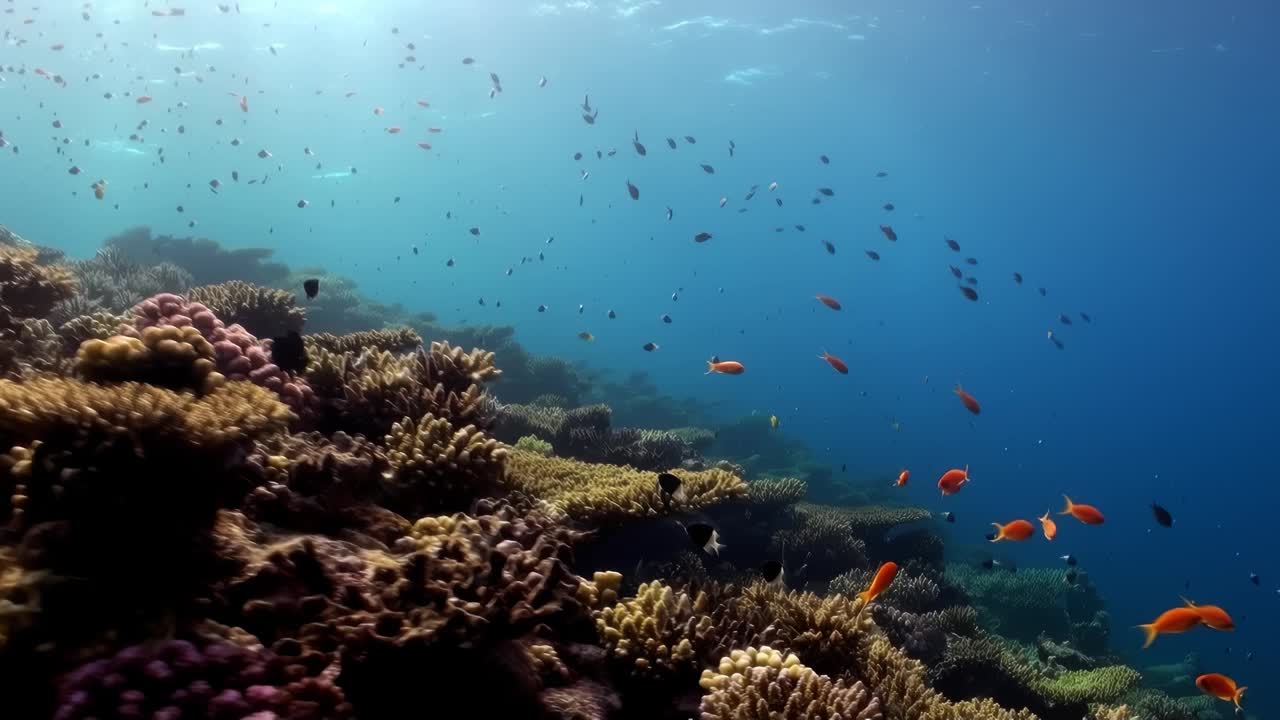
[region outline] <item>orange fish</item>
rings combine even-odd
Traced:
[[[960,399],[963,404],[972,414],[977,415],[981,414],[981,407],[977,399],[963,389],[958,383],[953,391]]]
[[[896,563],[890,561],[882,564],[877,571],[868,589],[858,594],[858,597],[867,603],[871,602],[880,594],[889,587],[897,573],[898,567]]]
[[[247,96],[239,96],[239,106],[243,112],[247,113],[249,110]]]
[[[1064,494],[1065,506],[1063,511],[1058,514],[1065,515],[1069,514],[1086,525],[1099,525],[1104,523],[1104,516],[1098,509],[1093,506],[1085,504],[1074,504],[1069,497]]]
[[[426,108],[430,107],[429,101],[419,99],[415,103],[421,107]]]
[[[847,365],[839,358],[825,351],[819,356],[819,358],[824,360],[834,369],[841,374],[847,375],[849,370]]]
[[[1237,687],[1235,681],[1224,675],[1216,673],[1211,673],[1198,676],[1195,685],[1205,693],[1224,701],[1233,703],[1238,709],[1247,687]]]
[[[952,469],[945,472],[940,478],[937,484],[943,496],[953,495],[959,492],[962,487],[970,481],[968,470],[968,465],[963,470],[959,469]]]
[[[734,375],[739,375],[745,373],[745,368],[740,362],[734,361],[720,361],[711,360],[707,361],[708,368],[706,374],[713,374],[711,373]]]
[[[398,134],[401,132],[401,128],[398,126],[392,126],[385,129],[388,134]]]
[[[992,523],[997,532],[988,535],[989,542],[997,542],[1005,540],[1016,541],[1024,541],[1030,539],[1034,534],[1034,528],[1030,521],[1019,519],[1003,525],[999,523]]]
[[[821,303],[834,310],[838,311],[842,309],[842,305],[834,298],[820,294],[815,296]]]
[[[1144,649],[1151,645],[1159,634],[1175,634],[1185,632],[1201,624],[1203,620],[1196,610],[1186,607],[1179,607],[1164,611],[1153,623],[1138,625],[1145,633]]]
[[[1045,514],[1039,518],[1045,538],[1050,541],[1054,540],[1056,536],[1057,530],[1056,522],[1051,519],[1049,510],[1046,510]]]
[[[141,95],[136,98],[136,104],[140,105],[145,104],[152,102],[153,98],[147,95]]]
[[[907,485],[909,480],[910,474],[909,469],[903,469],[900,473],[894,485],[897,487],[902,487]]]
[[[417,145],[424,150],[431,150],[432,148],[431,144],[427,142],[423,141],[424,142],[418,142]]]
[[[1205,625],[1215,630],[1224,631],[1231,631],[1235,629],[1234,622],[1228,613],[1220,607],[1211,605],[1197,605],[1184,597],[1183,600],[1188,608],[1192,609],[1198,614]]]

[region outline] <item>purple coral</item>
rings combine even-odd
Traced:
[[[190,303],[180,296],[169,293],[161,293],[138,303],[133,309],[135,329],[140,330],[153,326],[195,327],[214,348],[217,370],[231,380],[247,380],[276,392],[296,412],[302,413],[311,403],[314,393],[304,380],[281,369],[271,361],[269,351],[263,343],[239,324],[227,326],[201,303]]]
[[[149,645],[138,645],[124,649],[111,658],[87,663],[69,674],[61,684],[55,720],[150,718],[166,720],[208,719],[346,717],[351,710],[329,681],[315,678],[289,684],[280,662],[269,654],[218,641],[200,648],[185,640],[171,640]]]

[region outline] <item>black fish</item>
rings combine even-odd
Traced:
[[[582,117],[585,122],[590,125],[594,125],[596,121],[598,114],[598,108],[594,114],[583,114]]]
[[[634,135],[633,141],[633,145],[637,153],[641,156],[647,156],[647,151],[645,147],[638,139],[638,131],[636,131]]]
[[[865,252],[867,256],[871,259],[875,261],[879,261],[881,257],[879,253],[873,250],[866,250]]]
[[[1047,338],[1054,344],[1057,349],[1062,350],[1065,348],[1064,343],[1050,330],[1047,334]]]
[[[1042,297],[1047,296],[1047,289],[1043,287],[1038,288],[1039,293]]]
[[[1084,312],[1080,312],[1079,315],[1084,322],[1088,323],[1092,322],[1091,318],[1088,314]]]
[[[1073,555],[1067,554],[1069,555],[1062,556],[1062,558],[1066,563],[1070,567],[1075,567],[1078,561]]]
[[[886,203],[882,206],[884,210],[889,211],[895,211],[895,204],[891,203]]]
[[[471,227],[468,231],[471,235],[476,236],[480,236],[480,229],[477,227]]]
[[[691,144],[696,144],[696,139],[692,136],[684,136],[684,140],[688,143]]]
[[[676,149],[677,145],[676,141],[672,138],[668,137],[666,141],[670,149]]]
[[[702,549],[710,554],[717,555],[724,546],[720,544],[718,534],[712,526],[704,523],[695,523],[686,526],[686,531],[693,545]]]
[[[580,161],[583,157],[581,152],[575,152],[573,159],[576,161]]]
[[[1022,275],[1017,272],[1013,272],[1013,278],[1016,284],[1022,284],[1023,280]]]
[[[1163,527],[1170,528],[1174,525],[1174,520],[1170,512],[1154,501],[1151,504],[1152,511],[1157,524]]]
[[[584,196],[580,193],[579,200],[579,206],[582,207],[584,202]]]
[[[826,165],[830,163],[829,157],[824,154],[819,156],[819,159],[822,164]]]
[[[638,200],[640,196],[640,192],[638,188],[628,180],[626,182],[628,192],[632,200]]]
[[[616,314],[614,310],[610,309],[607,314],[608,319],[616,319]]]
[[[698,232],[694,237],[695,242],[701,243],[705,242],[713,237],[712,233],[702,232]]]
[[[776,560],[768,560],[762,565],[761,570],[762,575],[767,584],[783,584],[783,566],[781,562]]]
[[[545,313],[547,309],[547,308],[544,304],[540,304],[536,310],[540,313]]]
[[[700,164],[700,166],[705,173],[710,174],[715,174],[715,170],[714,167],[708,164]]]
[[[955,523],[955,516],[954,512],[948,511],[944,513],[944,518],[946,522],[951,523]]]
[[[801,224],[797,224],[793,226],[797,230],[801,232],[805,232],[807,228],[803,225]]]
[[[303,286],[305,294],[308,299],[314,299],[318,294],[320,282],[318,278],[310,278],[305,280],[304,281]]]
[[[822,187],[817,190],[820,194],[825,196],[830,197],[834,196],[834,191],[830,188]]]
[[[666,209],[666,220],[669,221],[673,218],[673,212],[672,208],[668,207]]]
[[[1258,574],[1251,572],[1249,578],[1251,583],[1256,586],[1260,586],[1260,578]]]
[[[896,233],[891,226],[885,225],[880,225],[880,230],[889,241],[897,241],[898,237]]]
[[[669,472],[662,472],[657,475],[657,482],[659,490],[671,499],[684,500],[684,495],[681,478]]]
[[[662,322],[666,324],[670,324],[673,322],[671,316],[668,314],[663,314],[660,318]]]
[[[1062,324],[1067,325],[1073,325],[1071,318],[1065,314],[1060,314],[1059,320]]]
[[[779,197],[780,198],[775,198],[775,204],[779,207],[783,206],[783,199]]]
[[[960,246],[958,242],[948,237],[943,237],[948,247],[953,251],[960,252]],[[1020,278],[1020,276],[1015,273],[1016,277]]]
[[[961,279],[963,275],[960,269],[952,265],[948,265],[948,268],[955,278]]]
[[[970,265],[974,266],[978,265],[978,259],[971,257],[967,257],[969,258],[965,258],[965,262]]]
[[[888,173],[885,171],[878,171],[875,175],[875,177],[879,178],[883,178],[888,176]]]
[[[446,265],[448,267],[454,267],[455,265],[455,259],[451,258],[447,260]]]
[[[295,331],[290,331],[286,336],[273,338],[271,349],[271,362],[285,372],[302,372],[307,364],[307,355],[304,342],[300,334]]]
[[[967,299],[971,301],[977,301],[979,298],[977,291],[971,287],[960,285],[960,290]]]
[[[823,240],[823,244],[828,254],[832,255],[836,255],[836,249],[834,245],[829,241]]]
[[[648,342],[641,347],[647,352],[652,352],[659,349],[659,345],[653,342]],[[611,313],[611,319],[612,317],[612,310]]]
[[[970,276],[964,278],[964,281],[970,285],[974,286],[978,286],[978,278]]]

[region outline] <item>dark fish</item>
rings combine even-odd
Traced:
[[[318,278],[309,278],[304,281],[303,286],[305,294],[308,299],[314,299],[318,294],[320,282]]]
[[[691,542],[695,546],[700,548],[710,554],[717,555],[724,546],[718,542],[718,534],[714,528],[704,523],[695,523],[689,525],[685,528]]]
[[[821,204],[822,200],[819,197],[815,197],[811,199],[811,204],[813,205],[817,205]]]
[[[1084,322],[1088,323],[1092,322],[1091,318],[1088,314],[1084,312],[1080,312],[1079,315]]]
[[[710,174],[715,174],[715,170],[714,167],[708,164],[701,164],[700,166],[705,173]]]
[[[807,228],[803,225],[801,224],[797,224],[793,226],[797,230],[801,232],[805,232]]]
[[[660,491],[669,498],[677,500],[684,500],[684,495],[681,478],[669,472],[662,472],[657,475],[657,484]]]
[[[633,145],[637,153],[641,156],[647,156],[647,151],[645,147],[638,139],[638,131],[636,131],[634,137],[633,141]]]
[[[823,240],[822,242],[824,246],[827,253],[831,255],[836,255],[836,249],[834,245],[829,241]]]
[[[651,352],[655,351],[659,349],[659,345],[653,342],[648,342],[641,347],[647,352]]]
[[[676,149],[677,145],[676,141],[672,138],[668,137],[666,141],[670,149]]]
[[[640,196],[640,192],[638,188],[628,179],[626,182],[627,189],[630,196],[632,200],[638,200]]]
[[[965,258],[965,263],[974,266],[978,265],[978,259],[971,257],[967,257],[969,258]]]
[[[875,175],[875,177],[879,178],[883,178],[888,176],[888,173],[885,171],[878,171]]]
[[[1021,274],[1017,272],[1013,272],[1013,278],[1016,284],[1022,284],[1023,278]]]
[[[780,198],[775,198],[775,204],[779,207],[783,206],[783,199],[779,197]]]
[[[537,309],[537,312],[541,313],[545,313],[548,307],[543,304],[540,304]]]
[[[447,260],[446,265],[448,267],[454,267],[455,265],[455,259],[451,258]]]
[[[603,152],[600,150],[596,150],[596,155],[598,160],[603,158]]]
[[[819,159],[822,164],[826,165],[830,164],[830,158],[824,154],[819,156]]]
[[[891,226],[885,225],[880,225],[880,230],[889,241],[897,241],[898,237],[896,233]]]
[[[944,518],[946,522],[951,523],[955,523],[955,516],[954,512],[948,511],[944,513]]]
[[[72,175],[78,175],[83,171],[77,166],[73,166],[68,169],[68,173]]]
[[[959,252],[961,248],[958,242],[948,237],[943,237],[948,247],[953,251]]]
[[[1054,344],[1057,349],[1061,350],[1065,349],[1065,345],[1056,335],[1052,330],[1047,332],[1047,338]]]
[[[761,567],[762,576],[767,584],[775,585],[779,585],[783,584],[784,580],[783,566],[781,562],[776,560],[767,560]]]
[[[1043,287],[1038,288],[1039,293],[1042,297],[1047,296],[1047,289]]]
[[[873,250],[866,250],[865,252],[867,256],[871,259],[875,261],[880,261],[881,257],[879,253]]]
[[[261,149],[257,154],[258,158],[265,159],[272,157],[272,155],[269,151],[265,149]]]
[[[962,285],[960,288],[961,293],[970,301],[976,301],[979,299],[977,291],[971,287]]]
[[[1069,567],[1075,567],[1078,562],[1074,555],[1069,554],[1061,557]]]
[[[580,193],[579,200],[579,206],[582,207],[584,202],[584,196]]]
[[[1154,501],[1151,504],[1152,511],[1157,524],[1166,528],[1171,528],[1175,522],[1170,512]]]
[[[834,196],[834,191],[830,188],[822,187],[817,189],[817,192],[824,196],[830,197]]]
[[[1258,574],[1251,572],[1249,578],[1250,582],[1256,586],[1260,586],[1260,578]]]
[[[1064,577],[1064,579],[1067,584],[1074,585],[1076,584],[1078,577],[1078,572],[1074,568],[1069,570],[1068,570]]]
[[[468,65],[474,64],[475,60],[470,57],[464,57],[461,64]]]
[[[598,109],[592,114],[583,114],[582,117],[585,122],[590,125],[594,125],[598,116]]]
[[[666,209],[666,214],[665,216],[667,221],[672,220],[673,216],[673,209],[668,206]]]
[[[684,136],[684,140],[688,143],[691,144],[696,144],[696,139],[692,136]]]
[[[666,324],[670,324],[673,322],[671,316],[668,314],[663,314],[660,318],[662,322]]]
[[[698,232],[694,237],[695,242],[701,243],[705,242],[713,237],[711,233],[703,232]]]
[[[471,235],[476,236],[480,236],[480,229],[477,227],[471,227],[468,231]]]
[[[1060,314],[1059,320],[1062,324],[1067,325],[1071,325],[1073,324],[1071,319],[1068,315],[1064,314]]]
[[[580,161],[583,157],[581,152],[575,152],[574,156],[573,157],[575,161]]]
[[[303,372],[307,364],[307,355],[304,342],[300,334],[295,331],[290,331],[286,336],[273,338],[271,349],[271,362],[281,369],[287,372]]]
[[[970,285],[974,286],[978,286],[978,280],[976,277],[970,276],[964,278],[964,281]]]
[[[584,112],[589,113],[593,111],[589,103],[589,94],[584,96],[584,101],[581,106]]]
[[[616,314],[614,310],[610,309],[607,314],[608,319],[616,319]]]
[[[297,202],[297,206],[300,210],[306,208],[310,203],[305,199],[301,199]],[[256,179],[249,182],[249,184],[254,184],[258,181]]]
[[[882,206],[884,210],[889,211],[895,211],[895,204],[891,203],[886,203]]]

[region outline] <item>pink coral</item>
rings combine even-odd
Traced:
[[[239,324],[227,326],[202,303],[190,303],[182,297],[171,293],[161,293],[138,303],[132,310],[136,330],[157,326],[195,327],[214,348],[217,370],[231,380],[247,380],[278,393],[284,402],[300,414],[310,406],[314,393],[304,380],[282,370],[272,362],[267,346]]]

